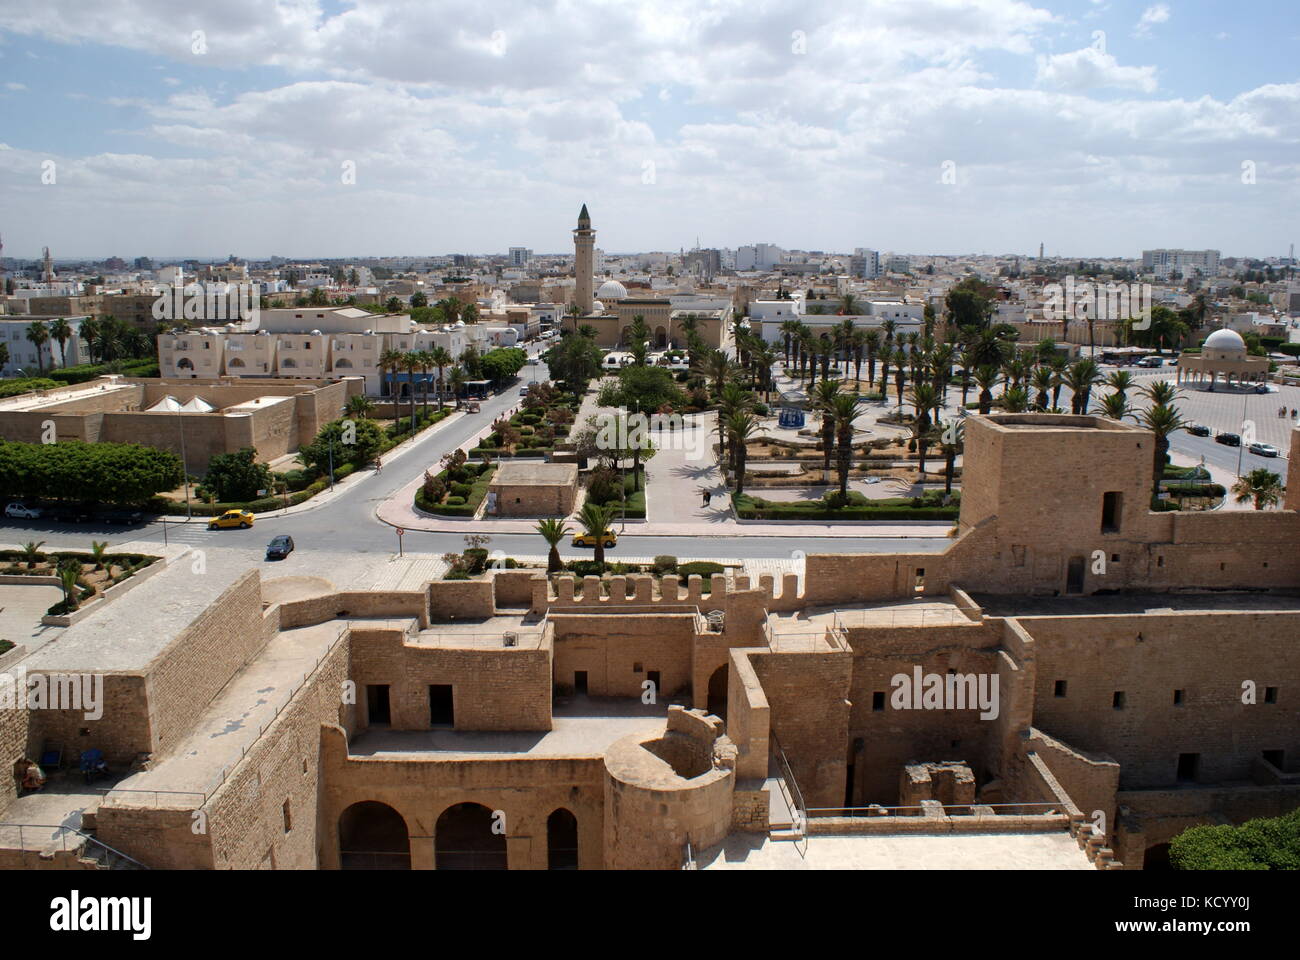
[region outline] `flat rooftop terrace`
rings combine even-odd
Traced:
[[[646,705],[634,699],[575,696],[566,703],[558,703],[553,707],[552,729],[548,731],[514,731],[498,732],[441,730],[419,731],[397,731],[375,726],[357,735],[348,746],[350,756],[380,758],[410,756],[451,760],[474,758],[566,757],[599,758],[617,740],[635,733],[653,734],[663,731],[669,703]]]
[[[1161,614],[1207,612],[1239,613],[1246,612],[1300,612],[1300,595],[1241,593],[1224,592],[1203,594],[1129,593],[1098,596],[1034,597],[985,594],[971,594],[972,599],[981,606],[986,616],[1024,618],[1045,617]]]
[[[499,615],[480,619],[431,624],[429,628],[420,631],[407,642],[417,646],[453,649],[505,649],[504,639],[507,634],[513,634],[516,642],[512,649],[537,650],[546,648],[546,633],[548,626],[540,616],[524,615]]]
[[[747,834],[732,834],[722,843],[698,854],[699,869],[806,870],[1093,870],[1097,869],[1065,830],[1049,833],[942,835],[810,836],[805,855],[801,856],[794,842]]]

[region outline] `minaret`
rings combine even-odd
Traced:
[[[585,315],[591,314],[593,303],[593,261],[595,232],[591,227],[591,222],[585,202],[580,212],[577,228],[573,231],[575,248],[575,301]]]

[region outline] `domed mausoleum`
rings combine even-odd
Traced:
[[[1201,383],[1208,380],[1212,387],[1222,377],[1225,383],[1264,382],[1269,374],[1269,363],[1266,357],[1251,357],[1243,337],[1235,331],[1224,328],[1212,332],[1203,343],[1200,354],[1184,352],[1178,359],[1177,378],[1178,383]]]

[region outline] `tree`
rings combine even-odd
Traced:
[[[82,572],[82,566],[80,562],[70,558],[59,565],[58,574],[64,594],[65,603],[74,611],[79,606],[78,591],[79,582]]]
[[[830,400],[829,412],[834,428],[838,449],[838,459],[839,502],[841,506],[847,504],[848,496],[847,484],[852,458],[852,443],[854,428],[854,422],[858,414],[861,398],[857,393],[839,393]]]
[[[832,456],[835,433],[835,400],[840,390],[840,382],[836,380],[823,380],[816,385],[811,394],[812,409],[821,414],[821,434],[823,457],[823,481],[829,483]]]
[[[40,547],[44,545],[45,541],[34,542],[28,541],[21,547],[21,551],[29,569],[33,569],[40,558]]]
[[[52,321],[49,328],[49,337],[59,344],[60,354],[60,366],[66,368],[67,364],[66,349],[66,344],[73,336],[73,331],[66,318],[60,317]]]
[[[1131,408],[1125,393],[1117,390],[1101,398],[1093,412],[1110,419],[1118,421],[1126,419],[1131,414]]]
[[[28,326],[25,333],[26,339],[36,347],[39,373],[43,374],[43,348],[50,338],[49,331],[45,324],[40,321],[32,321]]]
[[[1279,475],[1264,468],[1256,468],[1237,480],[1232,487],[1232,492],[1237,503],[1253,502],[1254,509],[1258,511],[1279,504],[1285,493],[1285,488]]]
[[[604,560],[604,543],[614,516],[614,508],[610,506],[603,506],[589,501],[585,502],[578,516],[578,520],[582,525],[586,534],[593,539],[595,552],[594,558],[597,564],[603,568]]]
[[[915,418],[913,426],[914,435],[917,441],[919,456],[919,470],[924,480],[927,447],[931,441],[930,435],[932,422],[931,413],[939,402],[940,397],[932,384],[923,382],[913,384],[909,391],[909,397],[915,409]]]
[[[997,295],[996,289],[976,278],[970,277],[953,286],[945,297],[945,305],[951,324],[958,328],[983,328],[988,326],[996,310],[994,302]]]
[[[1083,414],[1087,412],[1092,389],[1102,379],[1095,360],[1084,358],[1071,365],[1064,378],[1065,385],[1072,390],[1071,409],[1072,414]]]
[[[399,351],[391,348],[382,351],[377,365],[382,376],[386,371],[389,376],[389,395],[394,407],[395,419],[400,416],[396,413],[397,403],[397,386],[396,379],[397,373],[401,367],[403,354]]]
[[[103,570],[105,561],[106,550],[109,545],[109,541],[91,541],[91,553],[95,561],[95,570]]]
[[[141,504],[158,493],[176,488],[182,481],[181,459],[169,451],[138,444],[70,441],[53,444],[32,444],[0,441],[0,490],[12,496],[116,504]]]
[[[438,346],[428,352],[428,361],[437,371],[437,386],[438,408],[442,410],[444,393],[444,371],[455,362],[450,352],[444,347]]]
[[[990,413],[992,402],[992,391],[1001,381],[1001,374],[999,369],[991,365],[985,365],[974,369],[974,382],[979,389],[978,412],[983,415]]]
[[[1152,469],[1152,497],[1154,501],[1158,496],[1160,483],[1168,457],[1169,437],[1178,430],[1184,429],[1188,424],[1182,418],[1177,408],[1171,405],[1155,404],[1140,413],[1135,418],[1140,425],[1154,433],[1156,438]]]
[[[428,306],[428,296],[422,291],[417,291],[410,297],[410,304],[412,308],[423,308]]]
[[[1295,810],[1280,817],[1253,819],[1239,825],[1222,824],[1196,826],[1185,831],[1170,843],[1170,864],[1177,870],[1300,870],[1300,810]]]
[[[747,455],[747,443],[756,433],[759,427],[759,422],[753,414],[745,411],[738,411],[730,415],[726,423],[726,427],[733,454],[736,479],[736,497],[743,496]]]
[[[629,365],[619,370],[614,397],[614,404],[637,412],[652,413],[667,405],[676,405],[682,402],[682,394],[669,370],[662,367]]]
[[[373,415],[374,407],[374,402],[364,395],[358,394],[348,398],[345,409],[349,415],[361,418],[367,418]]]
[[[256,460],[256,449],[245,447],[234,453],[217,454],[210,459],[202,485],[214,493],[218,502],[244,502],[253,500],[263,495],[259,491],[271,491],[273,479],[269,466]]]
[[[448,385],[452,393],[456,410],[460,410],[461,406],[461,397],[466,381],[466,377],[463,368],[459,366],[454,366],[448,375],[447,380]]]
[[[563,570],[563,565],[559,551],[558,544],[570,533],[570,529],[562,520],[551,518],[539,520],[536,528],[537,532],[542,536],[549,546],[548,561],[548,573],[553,574]]]
[[[299,457],[307,466],[322,469],[328,468],[331,458],[336,467],[341,463],[347,462],[359,467],[371,464],[382,449],[386,438],[378,424],[373,419],[359,419],[354,421],[336,420],[324,425],[310,444],[300,446]]]

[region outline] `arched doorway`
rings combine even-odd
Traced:
[[[339,829],[340,869],[363,869],[410,870],[410,852],[407,828],[404,820],[398,812],[384,803],[373,801],[363,801],[351,805],[339,816]]]
[[[564,808],[559,808],[552,812],[547,821],[548,863],[548,870],[578,870],[578,838],[576,815]]]
[[[667,330],[662,326],[656,327],[655,336],[655,340],[656,348],[661,350],[667,348]]]
[[[1151,846],[1145,852],[1143,863],[1143,870],[1162,871],[1169,871],[1173,869],[1170,860],[1170,843],[1163,843]]]
[[[728,665],[724,664],[712,673],[708,682],[707,705],[707,712],[722,719],[726,720],[728,689]]]
[[[493,833],[495,819],[488,807],[474,803],[460,803],[447,808],[438,818],[435,831],[436,870],[507,870],[506,839],[504,833]]]

